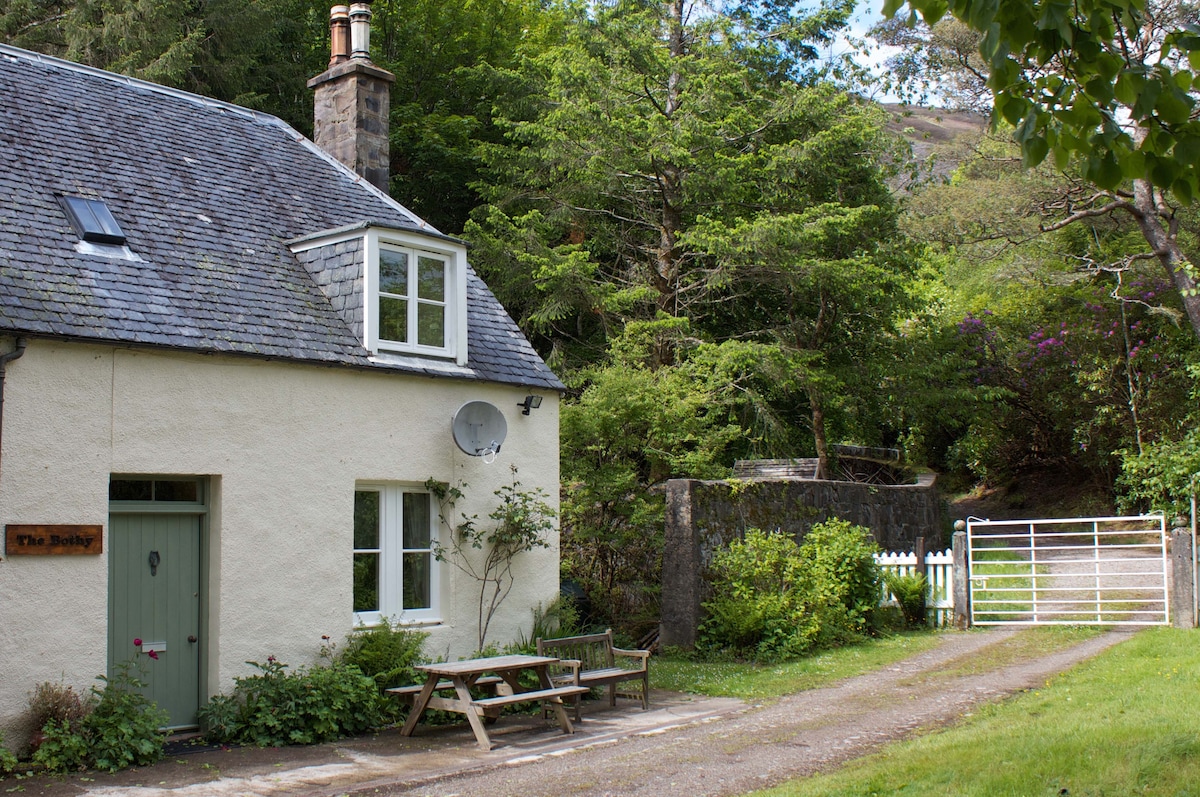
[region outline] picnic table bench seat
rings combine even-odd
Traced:
[[[424,688],[424,684],[414,684],[414,685],[386,688],[385,693],[399,698],[408,702],[412,701],[415,697]],[[485,676],[477,679],[472,686],[484,687],[494,691],[497,684],[502,683],[503,679],[498,676]],[[445,691],[455,689],[454,684],[448,680],[440,680],[435,687],[435,691]]]
[[[589,687],[575,686],[565,686],[545,689],[515,693],[510,695],[499,695],[492,697],[473,700],[471,705],[485,709],[501,707],[517,703],[548,700],[553,701],[560,701],[565,697],[574,697],[589,691]]]
[[[617,694],[640,699],[643,709],[648,709],[648,663],[650,654],[649,650],[628,650],[614,647],[611,628],[603,633],[556,638],[537,638],[538,655],[556,657],[561,661],[550,669],[552,683],[585,687],[608,687],[609,706],[615,706]],[[580,720],[580,699],[578,695],[574,697],[575,719]],[[618,685],[636,683],[635,690],[624,689],[618,690]]]

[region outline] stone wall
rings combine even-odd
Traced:
[[[667,483],[665,543],[663,567],[661,644],[692,647],[707,587],[707,572],[714,553],[742,536],[746,529],[780,530],[800,541],[814,524],[837,517],[870,529],[883,550],[912,550],[918,537],[924,537],[927,547],[942,546],[941,507],[934,475],[922,474],[915,484],[889,486],[835,481],[801,480],[712,481],[672,480]]]

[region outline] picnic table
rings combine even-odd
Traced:
[[[553,710],[564,733],[573,733],[574,729],[561,699],[586,693],[590,689],[576,685],[555,686],[548,671],[549,666],[560,662],[557,658],[541,656],[508,655],[468,660],[421,665],[415,668],[427,675],[423,685],[386,690],[401,697],[414,695],[412,709],[401,731],[402,736],[412,736],[426,709],[430,708],[465,714],[481,748],[486,751],[493,748],[485,727],[484,719],[495,720],[504,706],[518,703],[538,701]],[[478,685],[498,686],[501,682],[510,686],[512,693],[476,698],[470,692],[471,687]],[[541,688],[530,690],[519,683],[520,674],[527,671],[535,674]]]

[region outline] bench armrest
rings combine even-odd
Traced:
[[[648,662],[650,651],[646,650],[630,650],[615,648],[611,649],[615,656],[621,656],[631,658],[641,659],[641,667],[645,668]]]
[[[557,665],[570,670],[572,675],[572,679],[575,685],[580,685],[580,671],[583,663],[579,660],[569,659],[560,659]]]

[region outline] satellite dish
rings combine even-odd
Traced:
[[[497,454],[507,434],[507,426],[504,416],[496,406],[484,401],[472,401],[464,404],[455,413],[452,424],[453,437],[458,447],[465,453],[472,456],[493,457]]]

